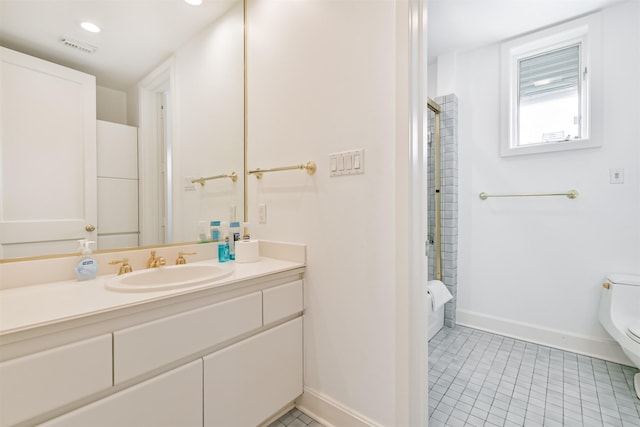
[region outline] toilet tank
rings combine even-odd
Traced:
[[[625,329],[630,322],[640,320],[640,276],[633,275],[611,274],[608,278],[609,289],[602,289],[600,314],[602,321],[603,309],[606,313],[617,327]]]

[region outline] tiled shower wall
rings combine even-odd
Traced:
[[[440,121],[441,129],[441,209],[442,261],[442,280],[454,297],[452,301],[448,302],[445,306],[445,325],[452,328],[456,322],[457,280],[457,251],[458,229],[458,135],[457,127],[458,115],[458,99],[455,93],[434,98],[441,108]],[[435,248],[433,243],[435,238],[435,169],[434,160],[435,114],[429,110],[429,134],[428,143],[429,147],[428,184],[428,229],[429,249],[428,268],[429,280],[435,279]]]

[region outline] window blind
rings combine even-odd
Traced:
[[[528,104],[571,96],[579,94],[580,76],[580,43],[521,59],[518,64],[519,94],[519,104]]]

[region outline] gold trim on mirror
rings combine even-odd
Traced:
[[[243,205],[244,211],[244,222],[249,222],[248,211],[248,180],[246,179],[248,175],[247,170],[248,172],[248,88],[247,81],[248,77],[247,66],[247,45],[248,47],[247,38],[248,16],[247,7],[247,0],[243,0],[243,13],[244,35],[243,39],[244,57],[244,164],[243,195],[244,201]]]
[[[102,254],[126,252],[141,250],[146,250],[170,247],[176,247],[210,243],[208,242],[189,241],[187,242],[183,242],[167,244],[141,246],[120,248],[96,250],[92,250],[92,254]],[[72,257],[77,257],[80,252],[74,252],[70,253],[52,254],[12,258],[0,258],[0,264],[18,262],[39,260]]]

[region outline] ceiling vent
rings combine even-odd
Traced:
[[[97,47],[72,39],[63,37],[60,40],[62,44],[69,47],[74,48],[80,51],[91,54],[95,53]]]

